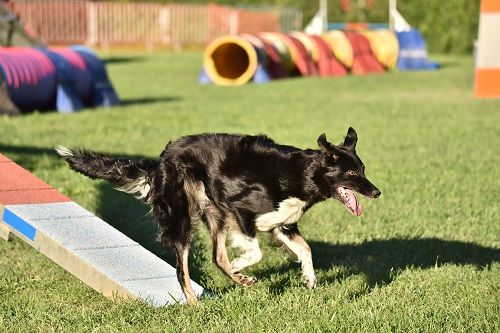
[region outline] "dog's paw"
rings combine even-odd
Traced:
[[[309,289],[313,289],[315,288],[317,283],[317,279],[315,275],[304,275],[303,277],[306,285]]]
[[[241,274],[237,274],[239,279],[240,284],[246,287],[249,287],[253,285],[257,280],[255,277],[251,277]]]

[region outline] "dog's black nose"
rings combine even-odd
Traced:
[[[376,189],[372,191],[372,197],[374,198],[378,198],[381,194],[381,192],[377,189]]]

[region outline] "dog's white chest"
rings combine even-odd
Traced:
[[[278,209],[272,212],[260,215],[256,219],[256,226],[258,230],[263,231],[269,231],[277,227],[282,225],[293,224],[297,222],[303,214],[304,209],[306,205],[306,202],[294,197],[289,198],[279,203]]]

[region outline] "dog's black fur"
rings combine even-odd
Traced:
[[[240,273],[238,267],[242,268],[259,261],[261,256],[255,236],[258,229],[268,231],[303,262],[304,278],[310,287],[314,287],[316,282],[310,257],[310,249],[301,236],[296,223],[301,214],[317,202],[333,197],[344,203],[347,199],[339,192],[339,188],[348,189],[376,199],[381,193],[364,175],[364,166],[355,150],[358,134],[350,127],[343,143],[337,146],[328,142],[324,133],[318,139],[319,150],[308,149],[304,150],[291,146],[277,144],[265,135],[255,136],[220,134],[206,134],[187,136],[168,143],[158,160],[143,160],[136,162],[126,159],[118,159],[85,150],[72,151],[63,147],[57,149],[59,155],[67,161],[72,169],[92,178],[106,179],[123,191],[135,194],[151,206],[153,215],[159,223],[161,240],[173,247],[176,253],[178,278],[189,303],[196,303],[196,297],[191,287],[187,265],[187,255],[196,217],[201,218],[211,233],[214,249],[213,253],[214,261],[223,272],[236,282],[248,286],[255,280]],[[235,233],[239,238],[239,246],[246,252],[232,263],[228,261],[225,245],[227,232]],[[349,209],[358,215],[357,200]]]

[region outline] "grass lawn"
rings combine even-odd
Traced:
[[[190,266],[192,278],[210,290],[214,296],[193,307],[179,305],[161,309],[152,308],[137,301],[113,303],[94,291],[20,240],[0,243],[0,332],[340,332],[344,331],[383,332],[500,332],[500,101],[474,99],[472,95],[473,67],[471,57],[440,57],[443,69],[435,72],[396,73],[346,78],[306,78],[277,81],[268,84],[237,87],[200,86],[196,82],[202,55],[196,52],[155,54],[125,53],[104,54],[112,80],[125,104],[117,108],[88,110],[77,114],[37,113],[15,118],[0,117],[0,151],[167,261],[173,263],[173,253],[155,243],[155,224],[146,216],[147,208],[130,196],[116,191],[103,182],[90,180],[71,171],[51,150],[56,145],[82,146],[114,155],[133,157],[156,157],[167,142],[182,135],[203,132],[266,133],[280,143],[315,148],[317,136],[325,131],[332,142],[340,143],[349,125],[358,131],[357,151],[365,163],[367,176],[382,190],[382,196],[376,200],[361,199],[365,209],[362,217],[356,218],[333,199],[319,204],[306,213],[299,224],[304,237],[310,242],[318,278],[318,288],[312,291],[303,287],[299,266],[280,249],[274,247],[265,234],[258,235],[265,258],[247,271],[260,280],[250,289],[236,286],[220,274],[211,261],[210,243],[205,228],[199,229],[191,254]]]

